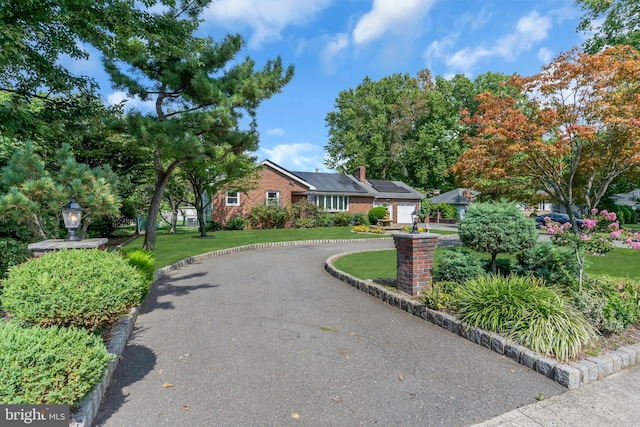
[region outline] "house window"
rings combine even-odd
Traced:
[[[343,211],[348,211],[349,207],[349,200],[348,196],[328,195],[316,195],[316,205],[322,210],[330,212]]]
[[[280,202],[279,196],[279,192],[277,191],[267,191],[266,194],[266,204],[269,205],[279,205],[279,200]]]
[[[226,205],[229,206],[240,206],[240,196],[239,192],[235,191],[227,191],[226,194]]]

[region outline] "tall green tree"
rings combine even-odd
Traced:
[[[29,143],[24,148],[17,150],[12,157],[11,162],[1,170],[0,181],[4,193],[0,198],[0,217],[12,219],[19,224],[29,224],[36,238],[45,239],[60,237],[61,207],[73,197],[84,208],[82,224],[79,233],[83,237],[89,224],[101,218],[118,215],[120,201],[117,195],[117,178],[108,167],[100,167],[92,169],[87,165],[76,161],[68,145],[64,145],[56,153],[52,167],[53,171],[48,170],[43,159],[35,153],[33,145]]]
[[[335,102],[335,111],[329,112],[326,117],[326,124],[329,129],[329,141],[325,148],[328,155],[325,163],[329,168],[353,172],[357,166],[365,165],[369,175],[380,179],[392,179],[408,175],[405,162],[407,145],[406,140],[407,136],[415,126],[424,111],[425,105],[424,93],[420,88],[418,80],[407,74],[397,74],[375,81],[367,77],[356,88],[340,92]]]
[[[217,161],[197,160],[186,163],[181,169],[181,174],[183,174],[191,185],[193,197],[193,206],[195,207],[199,226],[200,237],[207,237],[207,219],[205,215],[206,209],[211,206],[215,194],[233,182],[235,190],[243,192],[248,190],[247,185],[256,181],[258,168],[255,162],[256,158],[243,153],[239,155],[230,154],[224,158]]]
[[[631,45],[640,51],[640,3],[636,0],[577,0],[577,4],[581,4],[585,14],[579,23],[578,30],[593,33],[583,44],[586,52],[594,54],[609,46],[622,45]]]
[[[134,0],[6,0],[0,3],[0,82],[0,124],[0,133],[30,138],[47,137],[51,139],[65,135],[65,125],[93,115],[104,107],[96,94],[97,84],[91,76],[75,74],[63,65],[65,57],[77,60],[83,60],[89,57],[88,47],[92,46],[101,54],[116,58],[126,47],[129,39],[139,34],[144,22],[153,22],[153,16],[142,8],[137,8]],[[138,4],[146,7],[156,4],[157,0],[144,0]]]
[[[326,163],[330,168],[351,171],[362,164],[367,167],[368,177],[401,180],[417,188],[450,190],[455,186],[455,178],[449,171],[449,167],[456,162],[466,147],[463,138],[470,128],[460,123],[462,109],[475,112],[479,106],[474,96],[484,91],[497,92],[510,90],[503,85],[510,77],[497,73],[485,73],[472,81],[462,74],[449,79],[438,76],[433,79],[429,70],[419,71],[417,78],[413,78],[408,75],[395,74],[377,81],[367,78],[356,88],[340,92],[335,104],[335,110],[327,114],[326,123],[329,130],[329,142],[325,148],[329,154]]]
[[[146,37],[131,40],[125,53],[116,61],[106,57],[104,64],[115,87],[141,99],[155,101],[155,110],[149,113],[135,112],[128,115],[128,130],[139,144],[152,152],[151,162],[155,173],[155,187],[149,210],[143,249],[152,250],[155,243],[155,219],[159,214],[162,197],[169,178],[177,168],[190,161],[201,159],[217,160],[225,158],[229,153],[238,154],[256,149],[258,141],[256,111],[261,102],[279,92],[293,77],[293,66],[284,67],[280,58],[268,61],[261,70],[256,70],[254,61],[249,58],[240,61],[235,57],[244,45],[240,35],[230,35],[218,42],[209,37],[199,37],[195,35],[199,22],[199,16],[208,2],[185,2],[171,6],[155,17],[151,27],[143,31]],[[243,116],[249,119],[248,129],[240,129]]]

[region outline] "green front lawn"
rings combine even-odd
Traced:
[[[313,228],[301,229],[296,228],[286,229],[250,230],[208,232],[209,238],[198,238],[199,234],[194,228],[178,227],[177,234],[168,234],[165,229],[158,230],[155,246],[153,253],[155,261],[154,268],[159,269],[191,256],[245,245],[274,242],[317,240],[372,239],[391,236],[387,234],[352,233],[352,226],[340,227]],[[144,237],[139,237],[122,249],[125,253],[142,247]],[[454,234],[454,232],[437,230],[438,234]]]
[[[361,279],[367,279],[396,278],[396,250],[365,252],[339,258],[334,264],[336,268]],[[605,256],[587,256],[587,262],[586,273],[592,275],[605,275],[617,277],[628,277],[633,279],[640,280],[640,251],[629,249],[617,248]],[[436,264],[439,257],[446,253],[448,248],[437,248],[434,256]],[[498,259],[510,260],[512,264],[516,262],[514,257],[509,257],[505,255],[499,255]],[[488,254],[475,253],[483,259],[489,259]]]
[[[177,234],[168,234],[160,232],[157,236],[154,250],[155,268],[158,269],[194,255],[246,245],[273,242],[333,239],[362,239],[388,237],[390,235],[356,234],[351,232],[352,227],[328,227],[324,228],[290,229],[250,230],[209,232],[210,238],[196,238],[200,235],[196,230],[181,228]],[[127,245],[123,250],[126,252],[141,248],[144,240],[142,236]]]

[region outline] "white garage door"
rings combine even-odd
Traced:
[[[415,211],[415,204],[411,203],[399,203],[397,209],[398,214],[398,218],[397,222],[402,224],[407,223],[405,224],[410,224],[413,222],[411,214]]]

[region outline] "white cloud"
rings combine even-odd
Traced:
[[[253,29],[253,33],[248,43],[249,48],[259,49],[263,44],[282,39],[281,33],[288,25],[296,25],[301,26],[306,24],[331,4],[333,0],[316,0],[312,1],[288,0],[219,0],[212,3],[206,11],[204,16],[206,21],[213,21],[225,24],[230,29],[242,24]]]
[[[549,62],[553,57],[553,53],[548,49],[543,47],[541,48],[540,48],[537,55],[538,59],[545,64]]]
[[[124,92],[118,91],[107,95],[107,101],[108,105],[116,105],[125,102],[125,109],[133,109],[141,111],[147,111],[155,109],[155,101],[151,100],[143,102],[137,97],[131,98]]]
[[[364,15],[358,22],[353,31],[353,39],[355,44],[362,44],[370,42],[380,38],[389,32],[405,34],[412,32],[415,25],[420,23],[424,17],[436,0],[374,0],[373,6],[372,10]]]
[[[519,20],[514,31],[499,38],[492,47],[487,47],[483,45],[475,47],[467,47],[458,51],[447,57],[446,62],[448,66],[462,70],[467,70],[473,67],[477,63],[483,60],[494,57],[499,57],[505,60],[512,61],[522,52],[531,50],[534,45],[546,39],[549,31],[552,27],[552,23],[550,18],[546,16],[541,16],[537,11],[533,11]]]
[[[279,144],[270,149],[268,148],[260,148],[258,152],[262,154],[268,159],[288,170],[301,171],[312,171],[316,169],[326,170],[322,164],[324,153],[322,147],[308,143],[293,143],[291,144]]]
[[[320,60],[323,66],[324,71],[328,74],[334,74],[337,66],[336,62],[342,53],[349,45],[349,35],[342,33],[340,33],[330,40],[320,55]]]
[[[265,132],[269,135],[281,136],[285,134],[285,132],[283,129],[279,128],[273,128],[275,129],[270,129]]]

